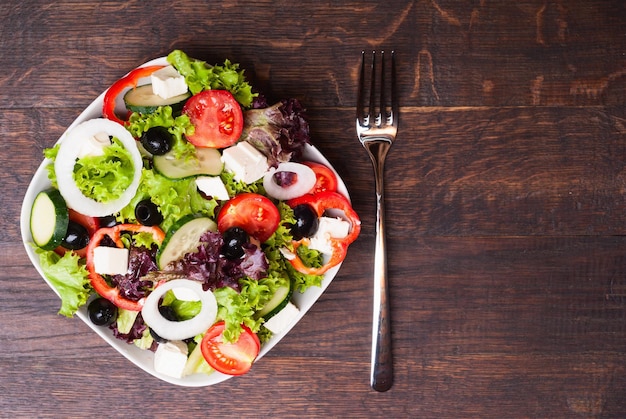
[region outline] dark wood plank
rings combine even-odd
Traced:
[[[0,155],[0,197],[3,232],[0,248],[0,409],[8,417],[148,416],[157,417],[215,415],[233,417],[620,417],[626,409],[624,354],[626,334],[626,138],[624,29],[626,25],[626,4],[612,0],[487,2],[479,1],[213,2],[179,1],[164,9],[148,2],[26,1],[0,7],[0,67],[0,132],[5,150]],[[78,114],[112,82],[134,67],[178,47],[213,64],[228,58],[241,63],[255,84],[275,98],[297,97],[307,106],[314,142],[335,166],[346,183],[364,226],[335,281],[299,325],[246,375],[209,388],[185,389],[160,382],[136,368],[77,320],[58,316],[59,301],[30,264],[22,246],[18,221],[24,193],[45,147],[51,146]],[[388,159],[386,183],[395,383],[388,393],[375,393],[368,386],[371,331],[371,288],[375,207],[371,163],[354,136],[354,108],[360,50],[391,48],[397,50],[401,112],[401,131]]]

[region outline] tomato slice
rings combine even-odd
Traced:
[[[232,227],[240,227],[249,235],[257,239],[261,242],[268,240],[278,227],[280,222],[280,214],[278,209],[270,199],[262,195],[254,193],[243,193],[238,195],[226,202],[218,214],[217,220],[218,230],[222,233]]]
[[[312,189],[309,193],[313,194],[318,192],[329,191],[336,191],[338,187],[338,181],[336,176],[332,169],[323,164],[315,162],[310,161],[306,161],[301,163],[311,168],[314,172],[316,176],[316,183]]]
[[[223,332],[226,324],[222,321],[212,325],[205,334],[201,343],[201,351],[203,356],[209,365],[217,371],[230,375],[241,375],[249,371],[260,350],[260,342],[258,337],[246,326],[242,324],[242,331],[237,342],[231,343],[227,343],[223,341]]]
[[[241,135],[243,128],[243,113],[241,107],[232,94],[225,90],[205,90],[189,98],[185,104],[182,112],[189,117],[192,124],[195,128],[194,134],[186,136],[189,142],[198,147],[225,148],[235,143]]]

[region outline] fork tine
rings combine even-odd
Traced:
[[[364,116],[363,103],[364,90],[365,80],[365,52],[363,49],[362,53],[362,57],[360,69],[357,98],[357,107],[356,105],[357,121],[361,122]]]
[[[391,52],[391,113],[389,119],[389,121],[392,125],[397,126],[397,124],[399,113],[399,102],[397,93],[396,76],[396,71],[395,52],[393,49]]]
[[[381,59],[380,70],[381,68],[380,83],[380,92],[379,113],[377,117],[377,125],[381,125],[387,122],[388,119],[387,116],[386,89],[385,78],[386,71],[385,70],[385,58],[384,51],[381,51],[380,55]]]
[[[371,71],[370,78],[371,85],[370,86],[369,113],[369,118],[374,118],[376,125],[378,122],[379,117],[376,114],[376,99],[375,101],[376,95],[376,52],[373,50],[372,55]],[[382,75],[385,71],[380,71]]]

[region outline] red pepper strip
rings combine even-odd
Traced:
[[[155,226],[146,226],[135,224],[120,224],[112,227],[99,229],[94,234],[87,248],[86,267],[89,273],[91,285],[98,294],[110,301],[118,307],[124,309],[132,311],[140,311],[144,303],[143,299],[136,301],[130,300],[121,295],[119,289],[115,287],[111,287],[101,275],[95,272],[94,261],[94,250],[106,236],[110,237],[119,248],[124,247],[121,238],[121,232],[142,232],[151,233],[158,244],[163,241],[165,234],[161,229]]]
[[[332,246],[333,252],[329,261],[320,267],[318,268],[313,268],[305,265],[298,255],[297,253],[297,249],[301,244],[309,245],[309,241],[306,237],[298,241],[293,241],[294,251],[295,258],[289,260],[293,267],[299,272],[311,275],[322,275],[331,268],[337,265],[343,261],[346,255],[348,246],[346,243],[339,240],[332,240]]]
[[[309,241],[306,237],[298,241],[293,241],[294,251],[295,257],[289,261],[295,269],[302,273],[314,275],[320,275],[342,262],[346,255],[348,246],[358,237],[361,229],[361,221],[357,214],[346,197],[339,193],[334,191],[324,191],[313,194],[306,194],[300,197],[287,201],[288,205],[293,208],[298,205],[305,204],[310,206],[320,218],[328,209],[336,209],[341,210],[348,219],[351,224],[351,228],[349,234],[344,238],[339,239],[331,238],[331,244],[333,251],[329,261],[319,268],[315,268],[307,267],[301,260],[296,251],[299,246],[303,244],[308,245]]]
[[[141,67],[134,70],[114,83],[106,92],[103,103],[103,116],[108,119],[112,120],[121,124],[124,125],[128,122],[121,119],[115,114],[116,99],[126,88],[135,88],[139,80],[150,75],[154,72],[164,67],[161,65],[151,66]]]

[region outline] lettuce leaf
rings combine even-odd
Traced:
[[[280,201],[277,206],[281,215],[281,222],[275,233],[264,244],[264,250],[270,265],[269,272],[278,272],[294,281],[294,286],[296,291],[303,293],[309,288],[313,286],[321,286],[324,276],[322,275],[310,275],[299,272],[283,257],[279,249],[284,248],[293,250],[292,242],[293,237],[289,228],[296,223],[292,209],[285,203]],[[315,250],[309,249],[305,245],[298,247],[298,253],[303,262],[308,266],[320,267],[323,261],[321,253]]]
[[[85,196],[89,197],[99,202],[105,202],[114,200],[120,197],[128,188],[132,182],[135,169],[132,157],[131,155],[117,138],[113,138],[111,145],[103,148],[104,155],[98,156],[88,156],[78,159],[75,165],[73,175],[77,186]]]
[[[181,50],[174,50],[167,56],[167,61],[177,69],[179,73],[183,75],[191,93],[196,94],[204,90],[217,89],[221,89],[229,91],[242,106],[247,108],[252,104],[253,98],[258,95],[252,92],[252,87],[246,80],[243,70],[239,70],[239,65],[226,60],[222,66],[218,65],[210,65],[203,61],[196,59],[190,57]]]
[[[278,163],[301,159],[306,144],[310,143],[310,131],[304,108],[297,99],[290,99],[281,101],[269,107],[251,109],[244,112],[244,126],[241,138],[251,144],[266,156],[270,165],[276,167]]]
[[[214,219],[217,200],[204,198],[197,188],[194,178],[174,180],[165,177],[153,171],[144,168],[142,172],[142,178],[136,195],[126,207],[119,213],[119,219],[128,222],[136,222],[135,207],[140,201],[149,198],[157,205],[164,219],[160,226],[166,232],[179,219],[190,214],[203,215]]]
[[[158,126],[167,128],[169,132],[173,135],[174,141],[172,145],[172,151],[175,158],[183,160],[196,158],[195,147],[184,138],[184,135],[192,135],[195,129],[187,115],[180,115],[174,118],[171,106],[163,106],[157,108],[154,112],[147,114],[143,114],[135,112],[130,115],[128,129],[135,138],[140,138],[144,132],[148,131],[150,128]]]
[[[254,318],[254,313],[263,307],[273,293],[270,282],[262,280],[258,281],[247,279],[240,280],[241,292],[238,292],[230,287],[225,287],[214,290],[214,294],[218,303],[218,309],[217,320],[225,320],[225,326],[223,334],[225,342],[233,342],[237,341],[242,330],[240,325],[244,324],[256,333],[261,327],[263,320]]]
[[[46,167],[47,174],[49,181],[50,179],[51,184],[54,188],[58,189],[58,185],[53,163],[49,163]],[[60,147],[60,142],[51,148],[44,149],[44,157],[51,160],[53,162],[56,158],[58,151]]]
[[[72,252],[66,252],[62,257],[53,251],[46,251],[39,248],[35,248],[35,252],[39,255],[40,266],[45,276],[50,282],[60,296],[61,300],[61,307],[58,313],[67,317],[72,317],[79,308],[86,303],[92,291],[89,278],[89,274],[79,256]]]

